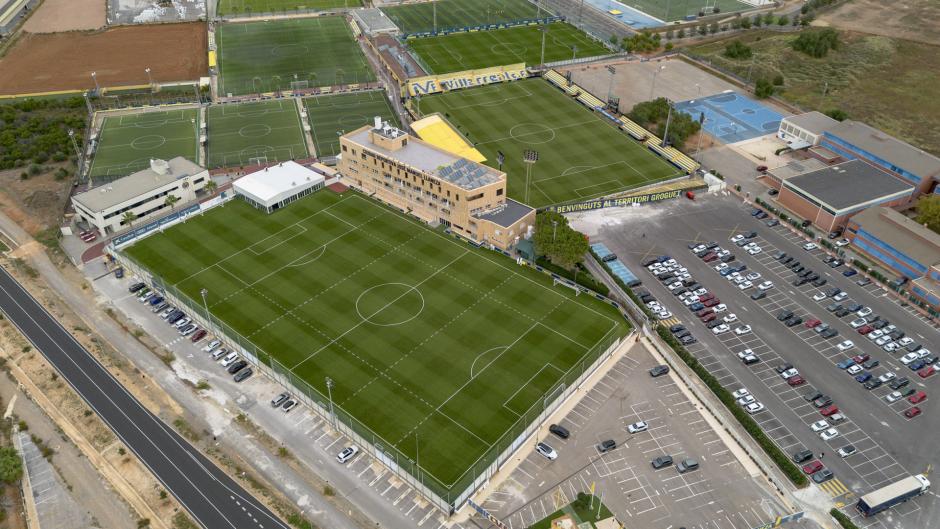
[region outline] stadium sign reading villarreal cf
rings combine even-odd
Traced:
[[[522,79],[528,77],[524,62],[517,64],[451,73],[444,75],[414,78],[407,81],[408,92],[412,97],[471,87]]]
[[[624,197],[601,199],[571,204],[564,204],[545,208],[545,210],[560,213],[571,213],[587,211],[611,207],[617,207],[626,206],[632,204],[639,204],[675,198],[679,197],[681,193],[686,190],[680,189],[677,189],[649,194]]]

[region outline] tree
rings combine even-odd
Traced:
[[[685,38],[686,36],[686,29],[684,28],[680,28],[677,34],[678,38]]]
[[[618,39],[616,35],[611,35],[609,39],[608,40],[611,47],[616,48],[618,47]]]
[[[170,194],[171,195],[167,195],[165,201],[165,205],[171,208],[171,212],[174,208],[175,210],[175,205],[179,200],[180,202],[180,197]]]
[[[838,49],[839,45],[839,34],[834,28],[824,28],[819,30],[801,32],[799,36],[793,41],[791,45],[793,49],[815,58],[820,58],[826,56],[830,49]]]
[[[940,195],[933,194],[923,196],[918,201],[916,207],[917,216],[916,221],[927,226],[927,227],[935,232],[940,233]]]
[[[775,16],[771,13],[770,14],[769,12],[764,14],[763,19],[763,25],[767,26],[771,25],[774,21]]]
[[[659,132],[665,130],[665,124],[669,111],[669,102],[664,98],[659,98],[652,101],[639,103],[632,108],[628,115],[631,119],[642,126]],[[681,146],[687,139],[698,131],[701,126],[695,118],[687,113],[673,110],[669,127],[667,142],[672,145]]]
[[[836,120],[841,122],[848,118],[847,114],[844,110],[838,109],[830,109],[823,112],[828,116]]]
[[[0,449],[0,481],[9,484],[15,484],[19,482],[23,474],[22,459],[14,447],[4,447]]]
[[[132,223],[137,220],[138,216],[134,213],[130,211],[128,211],[123,214],[121,223],[130,227],[134,224]]]
[[[797,14],[796,16],[795,14],[792,20],[792,26],[796,27],[796,26],[800,25],[801,19],[799,15]]]
[[[757,98],[762,99],[769,97],[774,94],[774,87],[772,83],[766,79],[762,78],[756,81],[754,94]]]
[[[547,211],[537,214],[535,234],[533,238],[536,252],[549,258],[551,262],[568,270],[573,269],[576,264],[582,261],[589,248],[588,240],[584,235],[569,226],[568,219],[559,213]]]
[[[697,27],[697,30],[698,34],[703,36],[707,34],[707,26],[706,24],[702,24]]]
[[[789,22],[787,15],[780,15],[777,20],[777,24],[780,26],[784,26],[788,24]]]
[[[719,26],[717,22],[714,22],[709,25],[709,32],[710,34],[714,34],[718,32],[718,30]]]
[[[752,21],[752,25],[757,28],[761,27],[762,23],[762,17],[758,14],[753,17]]]
[[[753,54],[751,48],[739,40],[737,39],[725,45],[724,56],[734,59],[750,59]]]
[[[211,194],[216,190],[218,186],[216,182],[210,179],[206,184],[204,187],[207,193]]]
[[[752,22],[750,18],[744,17],[740,19],[740,27],[744,29],[748,29],[752,27]]]
[[[783,86],[784,82],[784,78],[783,75],[778,73],[774,76],[773,81],[773,85],[776,86]]]

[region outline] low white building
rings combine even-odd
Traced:
[[[817,111],[812,111],[806,113],[786,117],[782,119],[778,130],[777,136],[795,150],[818,145],[825,131],[839,123],[838,121]]]
[[[181,156],[168,160],[151,160],[150,167],[96,188],[73,196],[72,203],[78,216],[105,235],[118,232],[126,228],[124,216],[128,211],[135,215],[135,222],[179,207],[196,199],[196,192],[204,187],[209,180],[209,171]],[[180,199],[172,206],[167,204],[167,198],[170,194]]]
[[[247,175],[233,182],[234,192],[253,206],[270,213],[298,199],[308,195],[324,187],[325,183],[325,176],[292,161],[287,161],[266,168]]]

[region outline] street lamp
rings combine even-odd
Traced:
[[[203,288],[200,292],[203,301],[205,313],[206,320],[211,328],[211,322],[207,305],[207,296],[209,292],[207,289]]]
[[[146,69],[145,67],[145,72],[146,72],[148,77],[148,81],[151,86],[153,86],[153,82],[151,74],[151,70],[148,66]]]
[[[656,81],[656,76],[667,67],[664,64],[658,67],[660,68],[654,70],[653,73],[651,88],[650,93],[649,100],[653,100],[654,93]]]
[[[92,73],[91,71],[91,75],[95,84],[96,90],[96,94],[100,93],[100,87],[97,81],[96,74],[94,70]]]
[[[553,244],[555,241],[557,229],[557,221],[553,220],[552,219],[553,231]]]
[[[329,377],[326,377],[325,380],[328,391],[330,410],[331,422],[335,430],[336,423],[331,391],[334,384],[333,380]]]

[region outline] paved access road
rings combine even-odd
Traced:
[[[0,309],[121,439],[146,465],[169,492],[175,496],[201,526],[208,529],[287,528],[278,518],[162,421],[147,410],[20,285],[4,270],[0,268]]]

